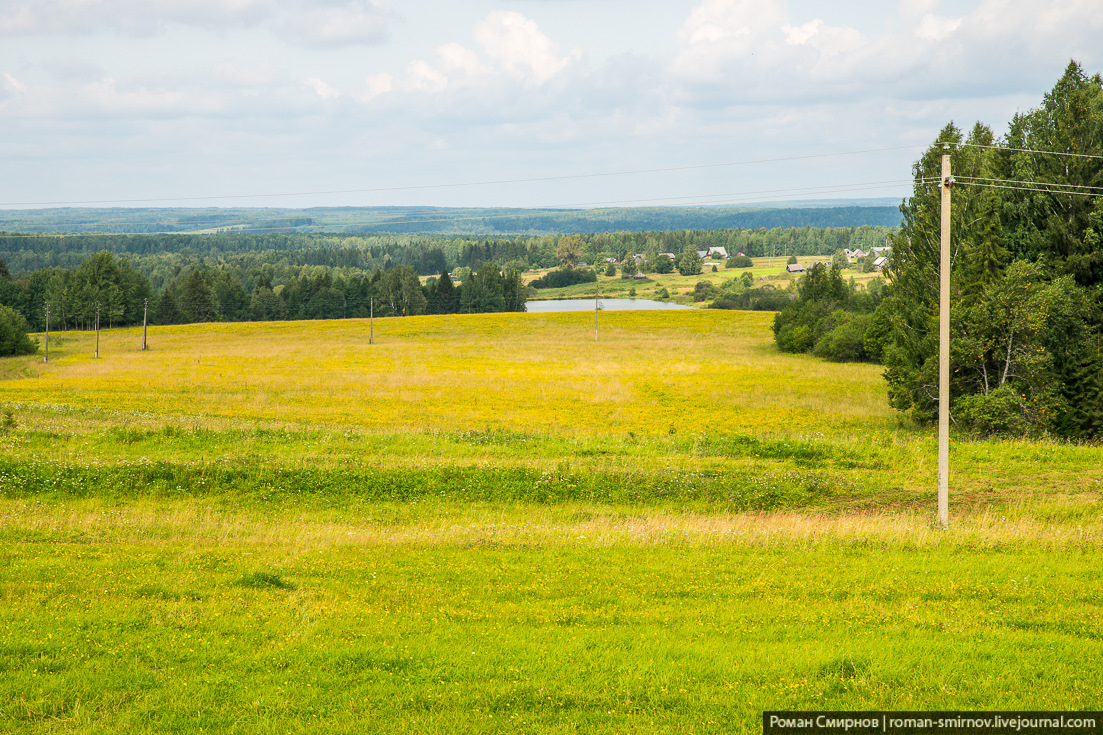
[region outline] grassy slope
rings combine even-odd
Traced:
[[[682,276],[677,271],[667,274],[646,274],[646,280],[624,279],[619,274],[609,278],[602,274],[597,277],[601,298],[653,298],[665,288],[670,301],[691,304],[694,287],[699,281],[706,281],[718,286],[726,281],[741,277],[743,273],[750,272],[757,286],[767,284],[779,289],[787,289],[793,281],[793,277],[786,273],[786,257],[771,258],[755,258],[753,267],[748,269],[725,269],[724,261],[704,260],[701,274],[693,276]],[[593,298],[596,284],[587,283],[563,288],[535,290],[532,299]],[[874,272],[864,273],[856,266],[842,272],[846,280],[852,279],[858,284],[864,284],[880,274]],[[830,256],[801,256],[798,261],[808,266],[815,262],[830,262]],[[547,273],[551,268],[525,273],[524,282],[529,282]],[[717,272],[711,272],[715,264]]]
[[[1103,586],[1099,574],[1101,449],[1048,442],[956,440],[950,532],[932,529],[935,450],[930,433],[902,422],[886,408],[878,368],[777,355],[768,343],[769,314],[697,312],[603,312],[596,345],[589,313],[378,320],[374,346],[358,321],[156,328],[144,354],[133,329],[107,332],[93,361],[90,335],[66,334],[46,366],[32,358],[1,361],[0,401],[14,407],[21,428],[0,437],[0,724],[21,731],[409,731],[757,731],[763,708],[1093,708],[1103,695]]]

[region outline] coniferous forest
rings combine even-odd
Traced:
[[[525,271],[559,265],[561,244],[572,241],[580,259],[591,264],[642,252],[650,263],[661,252],[681,252],[690,244],[701,248],[719,246],[750,255],[806,255],[836,252],[839,248],[887,245],[892,232],[890,228],[863,226],[854,228],[797,228],[656,232],[497,238],[464,238],[429,235],[333,235],[233,233],[208,235],[88,235],[0,234],[0,260],[7,266],[0,274],[0,302],[22,315],[32,332],[45,330],[45,304],[50,304],[50,329],[86,328],[94,324],[97,302],[102,326],[141,324],[146,303],[152,324],[222,321],[320,319],[443,313],[474,313],[524,310],[526,290],[520,279]]]
[[[883,360],[891,405],[922,420],[934,420],[938,410],[938,310],[942,155],[951,158],[951,418],[960,427],[979,434],[1042,435],[1097,439],[1103,435],[1103,78],[1086,74],[1072,62],[1038,108],[1016,115],[1001,138],[980,122],[966,132],[951,122],[913,167],[914,192],[902,205],[903,224],[893,235],[887,287],[874,301],[865,292],[855,299],[836,270],[816,269],[802,280],[796,300],[784,308],[775,321],[775,337],[780,349],[846,359]]]

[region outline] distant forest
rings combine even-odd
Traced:
[[[611,257],[619,261],[633,254],[680,253],[687,247],[725,247],[730,254],[743,253],[750,256],[830,255],[843,248],[868,248],[887,245],[894,231],[888,227],[774,228],[508,237],[452,237],[429,235],[331,235],[288,233],[159,234],[143,235],[61,235],[0,233],[0,303],[21,312],[34,332],[45,330],[45,304],[51,303],[50,328],[84,328],[94,323],[96,302],[100,304],[102,326],[140,324],[147,299],[151,323],[367,317],[373,307],[376,316],[523,310],[526,293],[520,274],[529,270],[557,266],[563,239],[573,239],[584,261],[593,265]],[[424,286],[418,276],[432,276]]]
[[[28,210],[0,210],[0,231],[121,234],[181,233],[214,234],[222,233],[377,234],[440,234],[506,236],[511,235],[584,234],[740,228],[898,226],[901,220],[898,201],[875,199],[753,207],[657,207],[589,209],[557,209],[405,207],[334,207],[299,209],[243,208],[64,208]]]

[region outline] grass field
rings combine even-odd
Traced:
[[[669,301],[686,304],[693,304],[692,295],[696,284],[704,280],[718,286],[729,280],[740,278],[746,271],[751,274],[757,286],[768,284],[778,289],[785,289],[795,282],[795,278],[786,272],[786,258],[780,256],[775,258],[755,258],[753,267],[748,269],[726,269],[723,261],[705,260],[702,264],[702,273],[694,276],[682,276],[677,271],[667,274],[646,274],[646,280],[623,279],[620,275],[609,277],[599,274],[597,283],[578,284],[569,287],[536,291],[535,299],[580,298],[593,298],[596,287],[603,298],[656,298],[660,291],[667,291]],[[862,285],[881,274],[875,272],[862,273],[860,268],[855,267],[842,272],[844,279]],[[800,256],[797,261],[808,266],[815,262],[830,262],[830,256]],[[551,268],[525,273],[523,280],[527,283],[547,273]],[[717,272],[711,272],[715,264]]]
[[[136,329],[104,332],[97,360],[91,334],[53,335],[49,365],[37,357],[0,360],[0,400],[18,424],[0,435],[0,729],[21,732],[695,732],[758,731],[763,709],[1098,709],[1103,693],[1103,582],[1099,569],[1103,448],[1048,441],[954,439],[950,530],[934,527],[935,442],[931,431],[907,423],[887,407],[878,366],[832,364],[773,351],[767,313],[601,312],[596,344],[592,313],[516,314],[376,320],[374,345],[361,321],[186,326],[152,329],[147,353]]]

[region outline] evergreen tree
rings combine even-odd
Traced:
[[[28,354],[34,353],[38,348],[37,344],[31,340],[27,333],[28,329],[26,320],[19,312],[7,306],[0,305],[0,357]]]
[[[680,275],[685,276],[699,275],[702,271],[702,260],[698,254],[695,244],[691,243],[686,245],[683,251],[677,260],[676,265],[678,271]]]
[[[210,275],[206,270],[196,269],[191,272],[181,288],[177,303],[186,321],[194,323],[212,321],[215,317],[215,302]]]
[[[160,295],[154,306],[152,318],[155,324],[163,325],[178,324],[184,322],[186,318],[179,308],[174,292],[171,288],[166,288]]]
[[[448,272],[444,270],[434,286],[434,307],[435,313],[446,314],[452,314],[457,312],[459,308],[458,296],[454,285]]]

